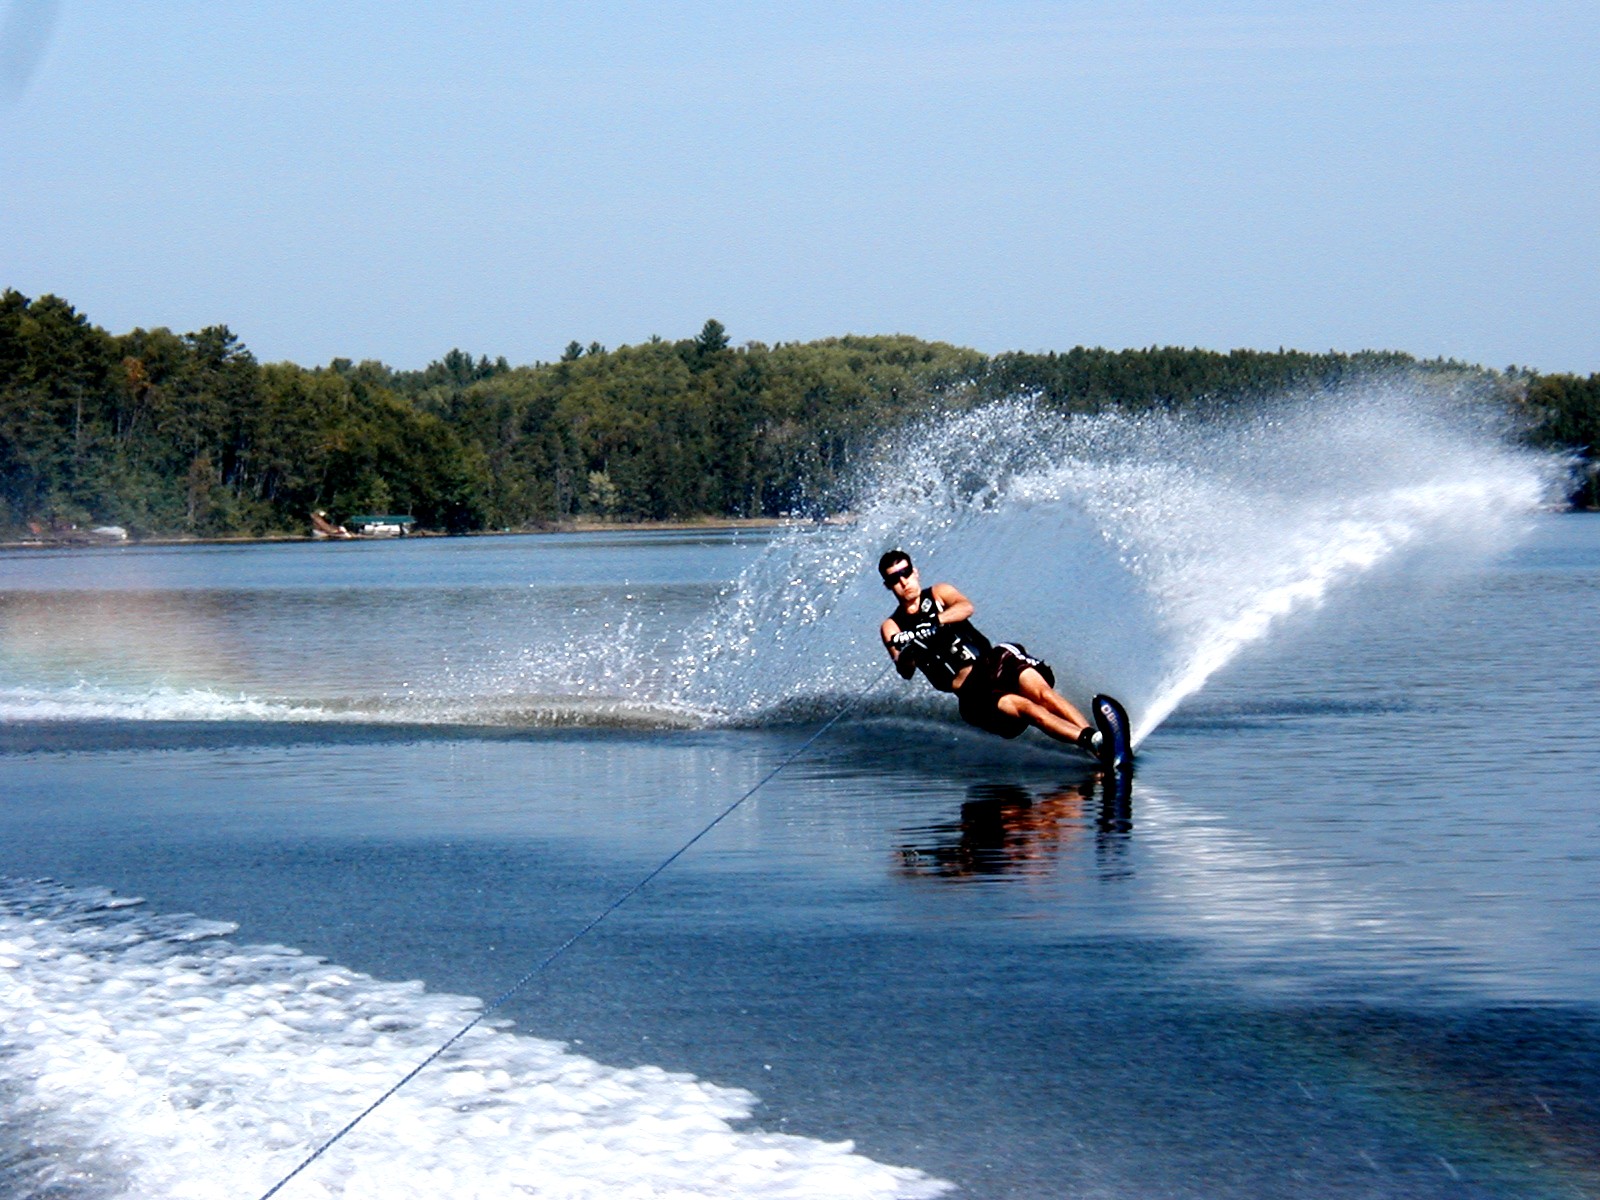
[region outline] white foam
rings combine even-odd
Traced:
[[[12,1197],[94,1195],[200,1200],[258,1196],[475,1014],[477,1000],[426,991],[419,983],[386,983],[281,946],[238,946],[223,940],[233,927],[192,917],[153,915],[102,890],[0,880],[0,1003],[7,1048],[0,1062],[0,1127],[9,1130],[0,1185]],[[854,1153],[852,1145],[735,1128],[756,1103],[752,1094],[650,1066],[620,1070],[569,1052],[559,1043],[480,1026],[283,1189],[285,1199],[538,1196],[590,1200],[636,1197],[932,1197],[950,1186],[911,1169],[883,1165]]]
[[[311,721],[331,719],[338,715],[319,705],[269,700],[240,693],[226,693],[204,688],[179,688],[167,686],[130,687],[80,681],[57,687],[35,685],[0,688],[0,721],[72,721],[95,720],[163,721]]]
[[[200,688],[132,687],[80,682],[61,687],[23,686],[0,688],[0,721],[63,722],[75,721],[324,723],[536,727],[600,726],[651,729],[698,727],[707,715],[670,703],[654,703],[629,696],[495,693],[474,697],[414,695],[399,697],[342,698],[318,700],[272,699]]]

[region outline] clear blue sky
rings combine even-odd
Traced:
[[[713,315],[738,343],[897,331],[993,351],[1161,345],[1399,351],[1587,374],[1600,368],[1600,7],[1583,2],[1085,2],[705,4],[431,2],[222,4],[167,0],[0,0],[0,286],[64,296],[104,327],[229,325],[262,359],[318,364],[340,355],[417,368],[453,346],[523,362],[556,357],[568,341],[619,343],[693,335]]]

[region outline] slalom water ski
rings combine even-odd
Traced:
[[[1125,709],[1119,701],[1109,695],[1097,694],[1091,702],[1093,719],[1103,738],[1099,751],[1102,764],[1109,768],[1120,769],[1131,765],[1134,756],[1131,740],[1131,724]]]

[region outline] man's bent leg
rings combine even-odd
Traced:
[[[1047,734],[1061,741],[1077,744],[1079,735],[1088,724],[1080,720],[1076,722],[1057,714],[1048,707],[1022,695],[1011,693],[998,698],[995,705],[1002,713],[1024,719]],[[1037,674],[1031,670],[1027,673]]]
[[[1052,688],[1036,668],[1026,667],[1018,675],[1018,685],[1023,697],[1035,705],[1044,708],[1057,717],[1064,719],[1072,725],[1074,733],[1091,726],[1091,722],[1067,700]]]

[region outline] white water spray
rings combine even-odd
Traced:
[[[1064,416],[1026,401],[1011,401],[932,421],[882,446],[866,467],[871,479],[852,526],[796,533],[778,542],[739,579],[681,659],[679,700],[692,707],[758,720],[784,708],[803,710],[862,687],[881,666],[875,630],[890,608],[873,569],[881,551],[902,546],[921,564],[924,581],[949,580],[976,602],[976,624],[993,639],[1019,641],[1054,664],[1062,690],[1082,703],[1094,690],[1115,693],[1128,705],[1140,741],[1246,647],[1264,640],[1285,617],[1310,610],[1379,569],[1425,554],[1490,554],[1510,544],[1550,495],[1564,464],[1512,445],[1470,400],[1418,393],[1416,385],[1373,385],[1259,408],[1241,418],[1202,418],[1162,413]],[[938,708],[927,688],[888,681],[881,697],[887,707]]]
[[[73,559],[115,581],[131,570],[138,589],[78,591],[94,571],[69,572],[43,593],[0,593],[0,718],[17,721],[147,721],[415,723],[491,726],[613,725],[645,729],[821,720],[857,697],[884,669],[875,631],[892,605],[872,569],[880,552],[898,545],[916,557],[926,581],[953,581],[977,603],[977,625],[992,639],[1020,641],[1054,665],[1062,690],[1082,706],[1096,690],[1124,699],[1139,741],[1248,647],[1271,648],[1275,629],[1399,564],[1466,560],[1509,545],[1561,476],[1563,461],[1514,447],[1490,418],[1500,410],[1398,381],[1258,406],[1238,417],[1111,413],[1065,416],[1021,399],[930,419],[885,441],[860,467],[853,524],[799,528],[777,539],[716,598],[703,554],[684,566],[683,583],[628,582],[626,558],[609,557],[611,574],[562,576],[559,559],[531,543],[506,549],[546,574],[539,587],[519,576],[474,574],[473,543],[438,544],[410,565],[434,571],[390,588],[286,590],[264,551],[257,583],[213,594],[180,570],[165,591],[143,578],[155,559]],[[949,698],[891,677],[869,695],[863,711],[956,720]],[[314,580],[326,566],[299,566]]]

